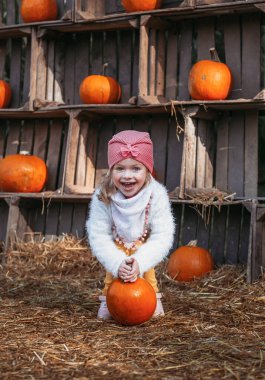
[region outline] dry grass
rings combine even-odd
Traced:
[[[212,272],[209,276],[191,283],[179,284],[165,277],[163,265],[158,268],[158,274],[164,296],[165,318],[152,320],[140,326],[124,327],[112,322],[103,322],[96,319],[99,292],[102,285],[103,270],[91,255],[84,242],[77,241],[73,238],[65,237],[63,241],[56,243],[25,243],[17,246],[17,250],[9,253],[7,264],[0,269],[1,308],[0,313],[0,366],[1,380],[30,379],[80,379],[190,379],[265,379],[265,279],[253,284],[247,284],[245,280],[245,269],[228,266],[224,266]]]

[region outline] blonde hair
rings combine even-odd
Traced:
[[[111,196],[115,194],[117,191],[112,179],[112,174],[113,168],[109,169],[105,175],[103,175],[100,187],[100,192],[98,195],[98,199],[104,203],[109,204],[111,200]],[[147,168],[147,173],[144,185],[143,187],[147,186],[150,182],[152,177],[150,172]]]

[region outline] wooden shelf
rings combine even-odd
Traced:
[[[57,192],[46,191],[48,192],[34,193],[8,193],[0,192],[0,200],[2,199],[7,202],[11,202],[19,199],[23,202],[24,201],[43,202],[47,203],[54,202],[70,202],[85,203],[90,201],[93,194],[64,194]],[[236,198],[232,201],[216,202],[213,203],[213,206],[226,206],[240,204],[244,204],[252,202],[252,198]],[[202,202],[192,200],[180,199],[174,196],[169,196],[170,202],[174,204],[200,205]],[[254,199],[261,203],[265,202],[265,197],[258,197]]]
[[[169,102],[153,104],[147,103],[148,99],[145,99],[146,103],[141,99],[141,105],[119,104],[94,104],[88,105],[84,104],[51,106],[48,103],[46,107],[39,108],[33,111],[22,109],[0,109],[0,119],[4,119],[9,118],[14,119],[63,118],[68,117],[70,113],[74,113],[79,116],[91,117],[96,116],[129,115],[156,114],[171,113],[173,106],[176,111],[182,112],[188,110],[192,117],[193,116],[204,119],[211,119],[212,117],[211,111],[215,112],[222,111],[253,110],[265,110],[265,99],[239,99],[233,100],[211,101],[192,100],[184,101],[178,101],[176,100]]]

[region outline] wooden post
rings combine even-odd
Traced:
[[[6,253],[8,249],[13,249],[15,244],[16,243],[18,239],[23,239],[24,232],[26,231],[27,226],[25,221],[21,213],[20,208],[20,198],[16,196],[13,197],[5,199],[6,203],[8,203],[9,207],[9,211],[8,218],[6,235],[5,242],[5,251]],[[4,257],[3,255],[3,259],[4,261]]]

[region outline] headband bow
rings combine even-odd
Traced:
[[[136,157],[138,156],[140,152],[138,147],[134,145],[128,144],[124,147],[125,146],[120,147],[121,154],[123,157],[127,157],[131,155],[132,157]]]

